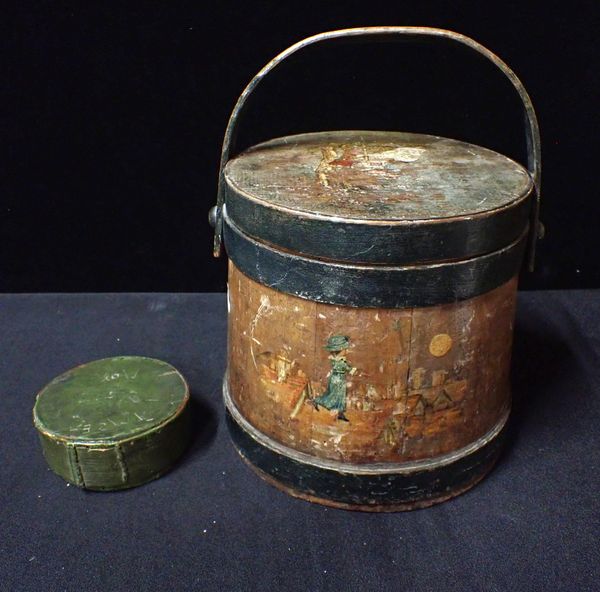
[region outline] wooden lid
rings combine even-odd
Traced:
[[[182,452],[188,442],[189,430],[187,415],[189,392],[185,380],[177,370],[167,363],[151,358],[129,356],[102,359],[79,366],[57,377],[38,394],[33,412],[35,426],[40,433],[45,457],[53,470],[72,483],[90,489],[112,490],[135,486],[154,478],[166,471]]]
[[[526,226],[533,183],[525,168],[508,158],[485,148],[450,139],[419,134],[371,131],[337,131],[305,134],[281,138],[257,145],[228,162],[224,174],[227,185],[226,214],[236,226],[253,237],[298,253],[332,260],[400,264],[466,258],[502,248],[520,236]]]
[[[274,206],[316,215],[364,220],[424,220],[462,216],[485,212],[504,206],[530,192],[533,181],[524,168],[508,158],[485,148],[445,138],[397,132],[342,131],[299,135],[270,141],[252,148],[228,163],[224,174],[231,186],[246,194],[249,199],[261,200]]]

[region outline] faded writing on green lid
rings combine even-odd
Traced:
[[[38,396],[34,409],[34,419],[36,427],[45,433],[76,442],[112,441],[138,435],[163,423],[175,414],[187,402],[188,390],[186,382],[176,369],[164,362],[149,358],[128,356],[103,359],[88,363],[73,369],[56,378],[43,389]]]

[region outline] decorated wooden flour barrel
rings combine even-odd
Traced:
[[[228,369],[223,386],[231,438],[243,459],[265,480],[295,496],[336,507],[378,511],[413,509],[443,501],[472,487],[491,469],[500,452],[510,408],[509,369],[518,274],[526,252],[531,263],[538,232],[540,161],[539,131],[530,99],[514,73],[490,51],[463,35],[437,29],[402,27],[377,27],[324,33],[298,43],[275,58],[250,82],[234,109],[225,135],[217,206],[211,212],[216,231],[214,252],[219,255],[222,237],[230,260],[228,290]],[[436,36],[462,43],[486,57],[511,80],[525,107],[528,168],[488,149],[443,137],[411,133],[372,131],[315,132],[275,139],[253,147],[232,158],[232,137],[245,100],[268,72],[293,53],[313,43],[352,36]]]

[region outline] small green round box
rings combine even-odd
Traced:
[[[70,370],[54,379],[37,396],[33,412],[34,424],[39,433],[45,458],[52,470],[71,483],[86,489],[107,491],[135,487],[158,477],[170,469],[184,451],[190,439],[191,425],[189,414],[189,388],[183,376],[170,364],[156,359],[137,356],[121,356],[93,361]]]

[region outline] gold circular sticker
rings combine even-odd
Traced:
[[[429,346],[429,350],[432,355],[437,357],[441,357],[447,354],[450,350],[452,346],[452,339],[449,335],[445,333],[441,333],[434,336],[431,340]]]

